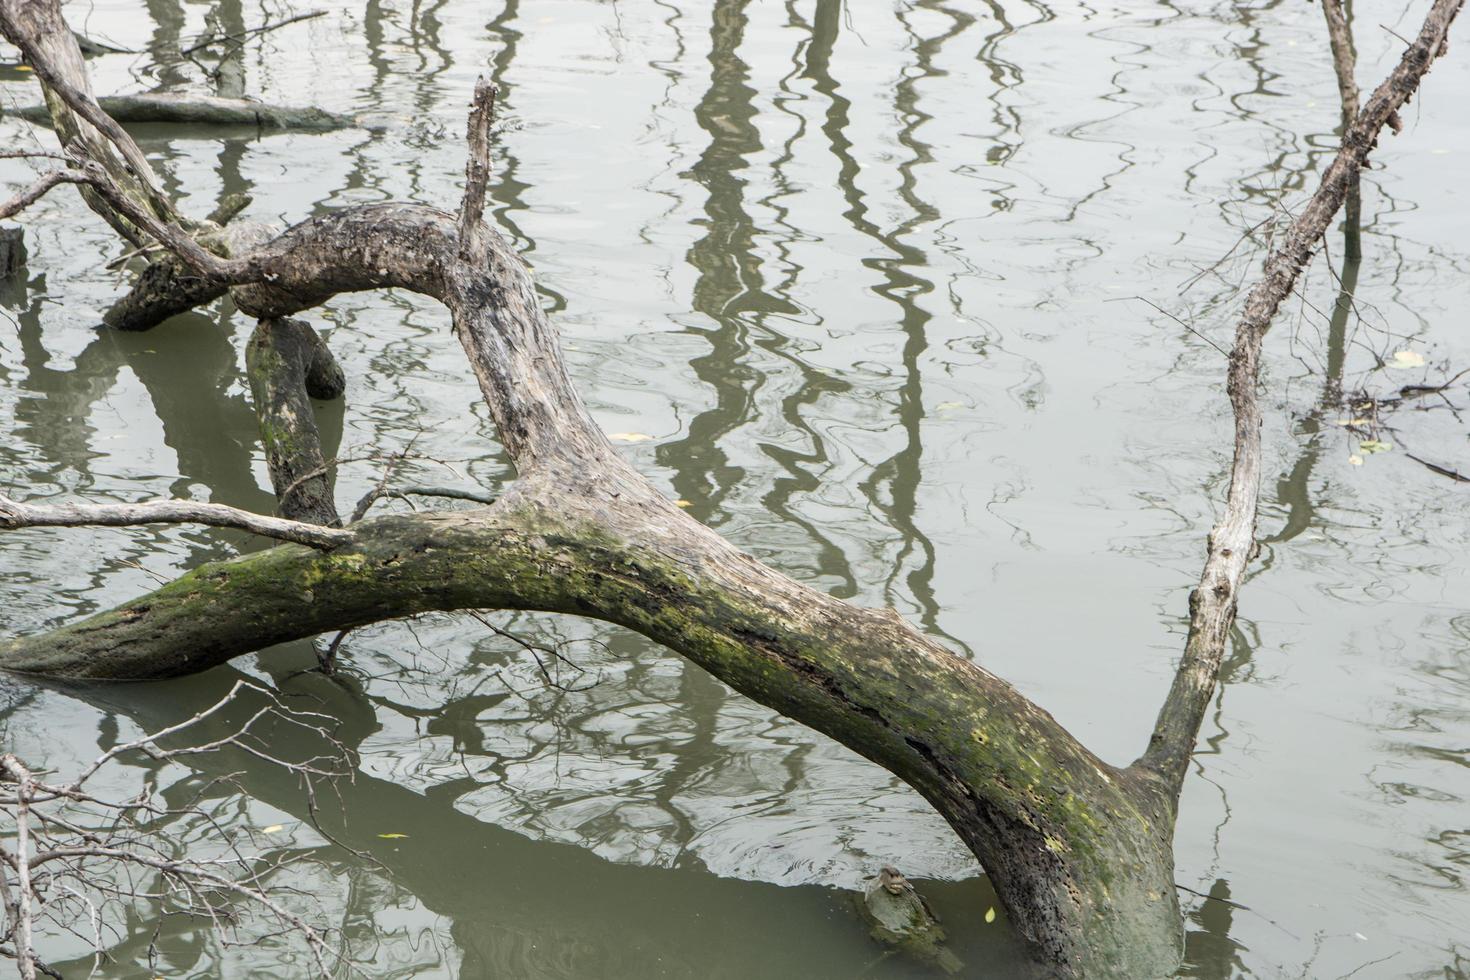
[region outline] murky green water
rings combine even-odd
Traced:
[[[1336,98],[1319,6],[1302,3],[1069,5],[1065,3],[444,0],[361,4],[269,34],[247,49],[245,91],[270,99],[374,114],[387,128],[311,136],[139,130],[154,163],[196,215],[233,190],[253,190],[252,219],[291,221],[341,205],[381,200],[458,201],[465,100],[479,71],[501,85],[494,217],[533,262],[594,412],[641,469],[741,546],[798,578],[865,604],[890,605],[1022,687],[1111,762],[1140,751],[1182,645],[1185,604],[1229,462],[1222,356],[1261,235],[1213,265],[1274,209],[1299,203],[1335,146]],[[466,617],[432,617],[352,633],[344,684],[298,671],[315,661],[306,643],[274,649],[202,678],[77,692],[0,679],[3,741],[34,764],[71,771],[120,739],[188,717],[247,675],[339,720],[359,766],[323,825],[371,860],[329,846],[310,826],[295,782],[246,757],[124,769],[118,789],[152,780],[180,798],[236,767],[247,797],[211,790],[208,806],[225,825],[281,826],[280,853],[318,858],[292,879],[321,899],[372,977],[885,977],[919,972],[869,944],[843,890],[890,860],[921,880],[975,976],[1009,975],[1005,926],[981,924],[992,893],[941,821],[890,776],[634,637],[599,625],[523,615],[515,628],[567,640],[598,683],[585,693],[546,689],[531,659]],[[1344,269],[1336,235],[1267,345],[1265,548],[1246,593],[1217,711],[1207,722],[1176,837],[1192,976],[1470,976],[1470,491],[1411,461],[1403,451],[1470,473],[1466,387],[1392,416],[1394,451],[1351,465],[1355,442],[1319,407],[1326,369],[1345,363],[1344,388],[1385,392],[1470,367],[1470,248],[1467,244],[1470,64],[1464,27],[1366,180],[1364,263]],[[121,499],[191,495],[264,511],[273,506],[240,367],[249,325],[217,308],[136,336],[93,329],[119,282],[101,267],[120,247],[72,194],[55,194],[33,211],[29,281],[0,296],[0,485],[18,495]],[[346,402],[320,407],[330,452],[416,450],[404,480],[494,487],[510,475],[461,354],[438,307],[397,294],[345,296],[315,316],[348,373]],[[186,567],[259,544],[207,529],[14,533],[0,540],[0,624],[28,632],[108,605]],[[91,60],[102,92],[199,82],[195,65],[158,55],[198,37],[212,4],[102,0],[67,8],[78,27],[146,53]],[[167,923],[149,965],[154,922],[126,921],[105,976],[298,976],[307,963],[291,942],[223,951],[185,921]],[[1422,4],[1357,3],[1362,83],[1378,80],[1417,21]],[[370,461],[343,468],[338,499],[355,501],[381,473]],[[282,6],[225,3],[223,23],[255,25]],[[33,101],[29,77],[0,69],[0,99]],[[1352,313],[1330,324],[1339,275],[1357,280]],[[1386,371],[1377,355],[1420,351],[1428,369]],[[5,189],[26,180],[26,164],[2,162]],[[28,128],[6,119],[0,141],[29,141]],[[1135,296],[1189,319],[1191,332]]]

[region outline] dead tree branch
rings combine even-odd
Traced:
[[[100,97],[96,101],[100,108],[119,123],[152,123],[231,127],[242,126],[263,130],[322,132],[361,126],[356,116],[334,113],[317,107],[279,105],[243,98],[183,93],[135,93]],[[50,124],[51,118],[49,106],[38,104],[21,106],[6,111],[11,115],[32,122]]]
[[[160,501],[129,504],[31,504],[0,496],[0,529],[9,530],[32,527],[133,526],[147,524],[173,524],[188,523],[243,530],[266,537],[328,551],[352,543],[353,532],[320,527],[313,524],[255,514],[224,505],[191,501]]]
[[[96,956],[105,957],[104,927],[107,917],[125,918],[138,901],[212,922],[222,943],[233,944],[238,919],[225,895],[257,908],[280,927],[300,937],[310,953],[316,975],[329,979],[341,955],[327,933],[274,897],[272,878],[291,861],[249,851],[248,835],[222,827],[197,799],[184,805],[166,803],[150,791],[122,800],[97,796],[88,783],[109,765],[137,752],[157,762],[227,750],[242,750],[298,777],[310,797],[313,782],[336,779],[351,772],[343,749],[331,736],[328,719],[287,710],[267,690],[249,687],[265,704],[233,726],[223,717],[248,686],[238,682],[223,699],[185,721],[111,748],[76,777],[61,783],[39,780],[14,753],[0,754],[0,829],[0,836],[13,828],[14,850],[0,846],[0,896],[5,926],[0,955],[14,955],[21,977],[58,976],[35,955],[37,932],[74,932],[73,922],[89,920]],[[283,761],[264,749],[257,731],[267,721],[306,729],[331,747],[331,754],[300,761]],[[217,845],[217,854],[181,854],[179,841],[192,837],[189,827],[200,827]],[[187,739],[205,723],[229,725],[225,733],[200,743]],[[157,887],[146,887],[133,876],[138,870],[158,881]]]
[[[490,172],[490,129],[493,119],[496,88],[482,76],[477,81],[468,121],[468,147],[465,188],[459,215],[459,237],[462,247],[462,258],[469,260],[484,254],[484,241],[481,232],[484,204]]]
[[[1261,412],[1256,393],[1262,344],[1274,317],[1348,193],[1383,128],[1416,91],[1421,79],[1445,48],[1448,29],[1464,0],[1435,0],[1419,34],[1344,133],[1342,147],[1323,176],[1318,189],[1296,215],[1284,237],[1266,261],[1264,277],[1249,291],[1232,350],[1227,385],[1234,415],[1234,458],[1225,510],[1209,536],[1207,559],[1199,584],[1190,596],[1190,627],[1183,658],[1145,754],[1135,767],[1161,777],[1167,795],[1176,802],[1195,740],[1214,688],[1236,612],[1239,588],[1254,550],[1261,467]]]
[[[1345,136],[1352,126],[1359,112],[1359,92],[1355,79],[1356,57],[1351,30],[1343,0],[1322,0],[1322,4],[1339,92],[1341,113],[1341,131]],[[1361,259],[1361,193],[1359,176],[1354,175],[1347,190],[1344,209],[1347,228],[1345,251],[1349,262]]]
[[[239,44],[250,37],[279,29],[298,22],[326,16],[327,10],[314,10],[289,17],[284,19],[232,34],[214,35],[204,39],[181,51],[181,55],[186,57],[211,46],[223,43]]]

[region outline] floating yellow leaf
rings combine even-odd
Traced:
[[[957,401],[947,401],[937,405],[935,408],[936,411],[950,411],[965,408],[964,403]]]
[[[651,441],[654,437],[646,433],[634,432],[624,432],[620,433],[613,433],[609,435],[610,440],[634,443],[647,441]]]
[[[284,825],[280,824],[275,824],[270,826],[269,826],[262,829],[262,833],[271,834],[280,832],[284,829]]]
[[[675,505],[682,508],[687,508],[693,506],[692,502],[685,499],[679,499],[674,501]]]
[[[1358,427],[1370,424],[1371,420],[1364,418],[1353,418],[1351,419],[1341,419],[1335,420],[1337,425],[1347,427]]]
[[[1348,461],[1351,465],[1358,466],[1363,465],[1363,458],[1357,454],[1353,454],[1348,457]]]
[[[1388,364],[1389,367],[1406,369],[1420,367],[1426,363],[1425,358],[1417,352],[1409,350],[1401,350],[1394,352]]]
[[[380,838],[385,839],[406,839],[408,835],[400,833],[383,833],[376,835]]]
[[[1359,447],[1362,452],[1370,454],[1389,451],[1393,448],[1391,444],[1377,440],[1366,440],[1361,442]]]
[[[985,922],[988,924],[994,922],[996,917],[996,911],[993,906],[988,908],[985,914]]]

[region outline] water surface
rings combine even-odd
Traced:
[[[533,264],[583,395],[640,470],[739,545],[796,578],[862,604],[888,606],[1019,686],[1112,763],[1140,752],[1183,642],[1186,602],[1230,465],[1221,351],[1266,242],[1262,221],[1300,204],[1335,147],[1336,95],[1319,7],[1310,3],[1148,4],[510,0],[486,3],[372,1],[264,35],[226,81],[264,99],[370,114],[383,128],[297,136],[142,127],[140,141],[188,212],[206,214],[225,192],[252,191],[251,219],[290,222],[343,205],[402,198],[454,207],[463,170],[463,112],[477,73],[499,84],[493,218]],[[246,795],[215,793],[208,806],[228,826],[285,828],[280,850],[318,858],[297,872],[373,977],[903,977],[921,972],[868,942],[845,891],[888,861],[921,880],[975,976],[1006,976],[1014,953],[1003,924],[981,924],[994,895],[944,823],[893,777],[633,635],[595,623],[500,614],[518,632],[563,641],[596,684],[583,692],[547,688],[532,658],[467,617],[435,616],[353,632],[340,684],[309,673],[311,646],[293,643],[190,680],[77,692],[0,680],[4,742],[35,765],[69,771],[118,741],[194,714],[246,675],[339,720],[358,767],[328,828],[362,858],[317,835],[295,782],[245,758],[123,769],[117,789],[151,781],[182,794],[235,767]],[[1356,446],[1323,391],[1390,391],[1470,367],[1465,30],[1366,174],[1362,266],[1345,266],[1336,232],[1267,341],[1265,547],[1246,591],[1216,710],[1206,722],[1176,836],[1192,977],[1470,976],[1470,507],[1466,489],[1407,459],[1403,451],[1470,473],[1466,388],[1392,417],[1394,451],[1351,464]],[[1,485],[20,496],[125,500],[188,495],[268,512],[274,504],[241,371],[248,322],[217,306],[136,336],[95,329],[121,282],[102,268],[121,248],[74,195],[55,193],[29,216],[30,279],[0,296]],[[513,476],[444,315],[425,299],[394,293],[341,297],[314,315],[349,377],[345,401],[318,406],[329,453],[417,452],[402,481],[496,487]],[[152,529],[20,532],[0,538],[0,600],[6,631],[32,631],[106,607],[198,563],[262,545],[225,531]],[[98,0],[67,7],[79,28],[140,52],[91,59],[99,92],[209,87],[177,53],[207,22],[253,26],[284,12],[279,3]],[[149,963],[152,921],[128,921],[106,976],[293,976],[306,964],[291,942],[225,950],[185,922],[169,922]],[[1364,0],[1354,5],[1363,85],[1383,77],[1423,6]],[[337,496],[347,507],[380,479],[381,462],[344,465]],[[5,104],[35,100],[26,74],[0,73]],[[1428,358],[1420,371],[1385,370],[1380,359],[1403,348]],[[27,180],[27,164],[1,161],[6,189]],[[3,140],[50,139],[6,118]]]

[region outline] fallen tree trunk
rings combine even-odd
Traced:
[[[190,124],[204,126],[244,126],[265,130],[318,132],[362,126],[356,116],[334,113],[315,107],[289,107],[258,102],[248,99],[178,93],[141,93],[100,97],[97,101],[101,108],[120,123],[135,124]],[[39,104],[22,106],[10,110],[10,114],[27,121],[51,124],[50,107]]]
[[[1166,976],[1178,963],[1182,931],[1172,876],[1173,810],[1233,618],[1240,581],[1253,548],[1260,468],[1260,412],[1254,392],[1264,334],[1377,137],[1439,52],[1461,0],[1436,0],[1417,40],[1345,134],[1343,146],[1247,300],[1229,367],[1236,447],[1229,499],[1191,605],[1191,631],[1184,658],[1146,754],[1126,770],[1106,765],[1011,685],[946,650],[890,613],[858,609],[794,581],[737,550],[666,499],[619,457],[583,405],[566,372],[557,339],[520,257],[482,219],[489,89],[477,89],[466,197],[458,215],[419,205],[367,205],[314,218],[234,257],[221,258],[115,185],[106,167],[85,167],[66,178],[89,186],[126,222],[171,249],[199,280],[263,321],[290,316],[343,292],[401,287],[435,298],[447,308],[518,478],[491,507],[473,511],[388,517],[352,524],[348,540],[325,551],[290,545],[201,567],[146,596],[75,624],[0,644],[0,667],[61,678],[114,679],[172,676],[197,671],[273,643],[431,610],[532,609],[591,617],[626,626],[670,647],[749,697],[832,737],[903,778],[935,806],[984,865],[1013,923],[1049,975],[1131,977]],[[70,111],[93,118],[73,85],[57,89]],[[306,383],[302,355],[276,373]],[[0,0],[7,36],[14,30],[13,0]],[[282,410],[260,400],[264,419]]]

